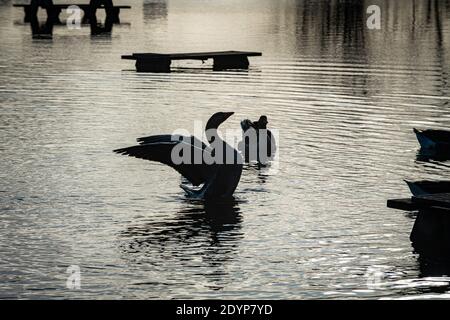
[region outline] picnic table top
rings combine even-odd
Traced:
[[[135,60],[138,58],[153,58],[164,57],[168,58],[172,60],[191,59],[195,59],[204,60],[211,58],[219,57],[246,56],[260,56],[263,54],[260,52],[236,51],[219,51],[215,52],[205,52],[183,53],[134,53],[131,55],[123,55],[121,59],[128,59]]]

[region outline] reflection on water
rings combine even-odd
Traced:
[[[130,225],[121,233],[124,243],[121,247],[123,251],[124,258],[138,264],[169,265],[188,270],[194,268],[197,275],[205,278],[209,281],[215,283],[215,287],[219,286],[227,272],[226,263],[235,256],[242,236],[241,226],[242,215],[236,203],[211,204],[213,203],[199,204],[186,203],[186,208],[181,209],[174,218],[166,221],[155,221],[151,219],[147,221],[140,221],[139,225]]]
[[[448,290],[448,271],[431,272],[410,244],[409,235],[415,220],[404,214],[386,208],[386,199],[410,193],[402,180],[430,180],[448,177],[449,161],[417,158],[418,144],[411,128],[450,128],[450,1],[419,0],[413,1],[301,1],[239,0],[215,1],[148,0],[116,3],[132,5],[132,9],[121,12],[121,20],[130,23],[129,29],[118,24],[107,37],[91,37],[89,28],[70,30],[63,26],[53,28],[52,41],[31,40],[30,26],[22,23],[23,13],[8,0],[0,2],[0,146],[1,160],[0,213],[3,226],[0,230],[0,297],[115,298],[388,298],[445,297]],[[240,120],[268,115],[272,129],[279,129],[278,154],[280,159],[279,168],[246,166],[235,195],[239,202],[231,207],[212,207],[186,202],[179,186],[179,175],[168,167],[116,155],[111,152],[140,136],[171,132],[178,128],[192,129],[194,120],[205,120],[219,110],[236,112],[224,125],[224,129],[238,129]],[[119,56],[133,52],[181,52],[218,50],[262,51],[264,56],[251,58],[249,71],[212,72],[210,62],[188,61],[173,62],[172,74],[139,74]],[[72,291],[65,289],[66,267],[75,264],[82,268],[82,291]],[[380,5],[382,18],[380,31],[365,28],[367,5]],[[383,270],[381,286],[368,286],[369,269]]]
[[[168,15],[167,6],[167,1],[169,0],[143,0],[143,8],[142,10],[143,14],[143,18],[146,23],[151,24],[155,22],[155,20],[159,20],[159,22],[164,23],[164,20],[167,19],[167,13]]]

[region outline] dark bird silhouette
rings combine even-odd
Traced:
[[[243,139],[240,148],[244,155],[245,162],[257,161],[258,163],[265,164],[274,157],[276,149],[276,142],[271,131],[267,129],[268,121],[266,115],[261,115],[258,121],[253,122],[248,119],[241,120],[241,127],[243,131]]]
[[[419,142],[422,151],[436,153],[434,154],[450,155],[450,131],[442,130],[434,130],[430,129],[426,130],[420,130],[413,128],[414,132]]]
[[[169,135],[156,135],[137,139],[140,145],[114,150],[117,153],[162,163],[175,169],[194,186],[180,185],[191,198],[198,199],[222,199],[231,198],[239,182],[242,171],[242,158],[238,151],[221,139],[217,131],[218,127],[235,112],[218,112],[211,116],[206,125],[205,131],[209,146],[193,136]],[[203,185],[200,187],[192,187]]]

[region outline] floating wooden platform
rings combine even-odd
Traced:
[[[229,51],[222,51],[220,52],[209,52],[187,53],[175,53],[171,54],[151,53],[135,53],[131,55],[123,55],[121,59],[136,60],[136,70],[139,72],[170,72],[171,60],[207,60],[211,58],[213,59],[213,70],[240,69],[248,69],[249,64],[248,57],[251,56],[262,56],[261,52]]]
[[[47,10],[48,16],[52,18],[54,23],[60,23],[59,16],[62,10],[67,8],[71,6],[78,6],[83,12],[82,23],[88,23],[91,19],[97,9],[102,9],[106,10],[107,15],[111,17],[114,23],[120,23],[120,19],[119,17],[121,9],[131,9],[131,6],[125,5],[114,5],[110,6],[106,5],[101,5],[97,6],[85,3],[83,4],[71,3],[73,4],[52,4],[42,5],[39,3],[33,3],[33,0],[31,4],[13,4],[14,7],[19,7],[23,8],[25,13],[24,22],[31,22],[31,19],[36,15],[38,6],[43,8]]]
[[[402,210],[406,211],[425,210],[444,213],[450,213],[450,193],[438,193],[436,194],[431,194],[414,196],[410,198],[398,199],[392,199],[387,201],[387,206],[390,208]]]
[[[417,195],[410,198],[388,200],[387,207],[408,211],[418,211],[414,225],[410,235],[410,239],[415,252],[420,254],[421,257],[437,262],[450,262],[450,193],[434,193],[436,194]]]

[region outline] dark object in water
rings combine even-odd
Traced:
[[[388,200],[387,206],[391,208],[409,211],[414,211],[418,210],[418,214],[411,233],[410,238],[415,251],[423,257],[431,258],[436,261],[450,261],[450,193],[436,193],[434,194],[419,195],[409,198]]]
[[[243,138],[239,148],[243,153],[245,162],[256,161],[261,164],[266,164],[268,161],[273,159],[276,151],[276,141],[271,131],[267,127],[268,121],[266,115],[261,115],[258,121],[252,122],[251,120],[247,119],[241,121],[241,127],[243,131]]]
[[[160,162],[169,166],[176,170],[190,182],[195,186],[204,185],[200,188],[194,188],[184,185],[179,185],[192,199],[227,199],[231,198],[239,182],[242,171],[242,159],[239,152],[222,140],[217,133],[218,126],[231,116],[234,112],[218,112],[211,116],[206,125],[205,131],[209,146],[193,136],[185,137],[178,135],[156,135],[137,139],[140,145],[114,150],[114,152],[121,154],[143,159]],[[230,154],[234,156],[232,163],[225,162],[223,158],[215,162],[207,160],[213,158],[216,150],[212,148],[212,144],[223,147],[223,154],[227,161]],[[179,161],[173,157],[179,155],[179,149],[189,151],[188,161]]]
[[[210,52],[188,53],[161,54],[157,53],[134,53],[131,55],[122,55],[122,59],[136,60],[136,64],[135,64],[137,72],[170,72],[171,60],[207,60],[211,58],[214,60],[213,65],[213,70],[218,71],[229,69],[248,69],[249,64],[248,57],[251,56],[261,56],[262,52],[224,51],[222,52]]]
[[[421,195],[441,193],[450,193],[450,181],[429,181],[425,180],[419,181],[406,181],[405,179],[405,181],[410,189],[412,194],[415,196]]]
[[[412,231],[410,235],[410,240],[415,251],[420,254],[422,258],[427,258],[433,261],[450,261],[450,214],[440,212],[424,210],[420,210],[415,221]]]
[[[132,6],[124,5],[117,6],[113,5],[112,0],[91,0],[89,4],[79,4],[75,3],[69,4],[54,4],[52,0],[31,0],[31,4],[14,4],[13,7],[22,7],[25,13],[24,22],[31,22],[33,18],[37,15],[38,8],[41,7],[47,11],[48,18],[55,24],[61,24],[59,17],[62,10],[74,5],[79,7],[84,13],[82,23],[89,23],[94,17],[96,21],[96,9],[105,9],[106,15],[115,23],[120,23],[120,9],[130,9]]]
[[[450,214],[450,193],[435,193],[433,194],[427,194],[412,196],[411,198],[397,199],[391,199],[387,201],[387,206],[390,208],[403,210],[407,211],[424,210],[439,212]]]
[[[414,128],[414,133],[415,133],[421,147],[421,152],[425,154],[436,155],[441,155],[450,156],[450,131],[442,130],[435,130],[431,129],[425,130],[421,130]]]

